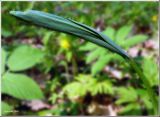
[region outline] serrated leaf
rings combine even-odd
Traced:
[[[1,103],[1,108],[2,110],[1,111],[2,115],[8,115],[6,114],[12,113],[13,108],[14,107],[10,105],[3,101]]]
[[[82,84],[78,82],[74,82],[72,83],[71,83],[67,85],[63,88],[63,91],[66,92],[70,99],[71,98],[72,100],[72,98],[81,97],[79,96],[84,96],[86,93],[86,88],[81,86],[83,85]]]
[[[92,95],[103,94],[113,94],[113,88],[111,82],[107,81],[99,81],[101,82],[97,82],[93,85],[94,86],[90,88],[91,93]]]
[[[128,33],[131,32],[132,26],[124,26],[120,28],[117,32],[116,37],[116,41],[117,43],[121,43],[121,42],[125,41],[126,37],[130,34]]]
[[[103,93],[106,94],[113,94],[114,92],[113,93],[113,88],[111,82],[107,81],[104,81],[99,83],[101,86],[103,90]]]
[[[140,43],[141,43],[148,39],[149,38],[145,35],[139,34],[140,35],[136,35],[131,37],[127,39],[122,43],[120,45],[124,47],[124,48],[128,48]]]
[[[43,97],[42,91],[40,89],[36,82],[34,81],[29,77],[23,74],[9,73],[5,73],[2,78],[2,93],[7,94],[19,99],[24,99],[28,100],[35,99],[42,99]]]
[[[94,84],[96,80],[91,77],[93,76],[89,75],[79,74],[75,79],[81,83],[84,84],[91,85],[89,84]]]
[[[8,60],[7,64],[10,70],[13,71],[19,71],[28,69],[32,67],[38,63],[40,62],[43,57],[44,53],[39,49],[31,47],[32,46],[22,45],[24,46],[17,47],[12,53]]]
[[[2,60],[1,69],[1,73],[2,75],[5,71],[5,67],[7,55],[6,51],[3,49],[1,49],[1,55],[2,59],[0,60]]]

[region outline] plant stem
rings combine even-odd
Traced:
[[[67,75],[66,78],[67,83],[71,82],[70,81],[69,74],[68,64],[66,62],[65,69]]]
[[[156,95],[149,82],[145,75],[144,76],[143,72],[135,61],[136,60],[134,60],[131,58],[127,59],[128,63],[129,62],[133,69],[134,69],[141,79],[143,83],[145,88],[146,88],[148,93],[150,97],[151,102],[152,100],[153,108],[153,113],[156,115],[158,112],[158,103],[156,97]]]
[[[76,59],[75,61],[75,56],[73,54],[72,59],[72,64],[73,66],[72,67],[73,75],[76,76],[78,71],[77,66]]]

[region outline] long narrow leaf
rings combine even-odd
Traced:
[[[28,11],[23,12],[19,11],[11,11],[10,13],[15,16],[19,18],[32,23],[36,25],[51,29],[57,31],[63,32],[69,34],[80,37],[88,41],[92,42],[108,49],[113,52],[117,53],[122,56],[126,58],[128,58],[128,56],[125,51],[124,51],[110,39],[108,37],[92,28],[88,26],[77,22],[73,20],[64,18],[56,15],[42,12],[33,10],[30,10]]]

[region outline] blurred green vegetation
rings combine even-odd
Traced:
[[[125,61],[121,57],[95,45],[72,36],[33,26],[18,20],[9,14],[9,11],[14,10],[24,10],[33,9],[56,14],[64,17],[71,18],[75,20],[91,26],[107,35],[115,42],[127,51],[130,55],[134,57],[141,66],[144,73],[149,80],[158,97],[158,67],[157,63],[158,55],[156,45],[158,38],[157,34],[158,30],[158,2],[2,2],[2,35],[2,47],[1,51],[2,59],[1,71],[2,77],[2,114],[5,115],[60,115],[151,115],[152,104],[146,91],[138,77]],[[32,104],[35,100],[39,100],[39,104]]]

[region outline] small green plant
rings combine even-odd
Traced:
[[[146,90],[140,89],[136,89],[132,87],[119,87],[118,86],[117,91],[119,97],[117,101],[116,102],[117,105],[126,105],[121,109],[120,114],[124,114],[124,113],[128,115],[128,114],[131,115],[132,115],[132,112],[134,116],[135,114],[137,115],[142,114],[142,110],[145,108],[146,110],[146,107],[149,111],[147,112],[149,112],[151,108],[152,110],[152,105],[150,101],[147,93]]]
[[[136,86],[129,86],[127,87],[116,87],[115,91],[118,96],[118,100],[117,98],[116,103],[118,105],[125,105],[120,112],[120,114],[124,115],[128,114],[133,115],[131,114],[135,115],[135,112],[138,115],[147,110],[148,115],[149,114],[152,114],[151,111],[153,107],[152,103],[150,99],[150,97],[146,90],[142,88],[140,88]],[[148,80],[152,88],[158,86],[158,67],[154,60],[149,57],[143,60],[142,66],[142,70],[144,74]],[[155,97],[158,98],[158,96]]]
[[[92,28],[88,26],[77,22],[73,20],[57,16],[57,15],[50,14],[38,11],[30,10],[25,12],[17,11],[11,11],[10,13],[15,16],[26,21],[34,24],[40,26],[53,30],[65,33],[79,37],[103,47],[113,52],[118,54],[124,58],[132,67],[137,73],[142,81],[144,86],[149,94],[150,98],[150,100],[152,100],[154,112],[154,114],[157,114],[158,103],[157,101],[155,92],[153,91],[151,86],[148,80],[144,74],[143,73],[141,69],[133,58],[132,58],[122,49],[116,44],[108,37],[102,33],[99,32]]]
[[[76,98],[83,97],[89,93],[90,94],[93,96],[100,94],[108,94],[112,95],[114,93],[113,89],[112,84],[109,80],[105,78],[106,79],[102,78],[104,79],[99,78],[95,78],[90,75],[87,75],[82,74],[78,75],[75,79],[76,80],[68,84],[63,88],[63,92],[71,99]]]
[[[92,63],[92,67],[91,71],[93,75],[94,75],[102,70],[106,65],[108,63],[111,61],[116,60],[121,60],[123,59],[119,56],[108,51],[105,50],[107,49],[98,46],[92,43],[87,42],[87,43],[83,45],[78,49],[81,51],[90,51],[87,54],[86,63],[88,64]],[[132,26],[131,26],[127,25],[129,26],[124,26],[120,28],[116,31],[113,28],[109,27],[102,32],[108,36],[108,37],[114,41],[119,45],[127,50],[128,49],[131,47],[144,41],[147,39],[148,39],[146,35],[139,34],[137,35],[129,36],[129,35],[131,32]],[[96,61],[94,64],[93,62],[96,60]]]
[[[23,45],[21,46],[16,48],[11,54],[5,50],[3,49],[1,50],[2,54],[2,63],[1,68],[2,72],[2,80],[1,78],[2,86],[2,94],[6,94],[18,99],[25,100],[41,99],[43,98],[43,94],[37,83],[28,76],[24,74],[20,73],[15,73],[17,72],[21,72],[32,67],[38,63],[39,63],[43,56],[43,52],[40,50],[36,48],[30,47],[32,46]],[[2,115],[5,115],[12,112],[13,106],[8,104],[7,103],[2,101]]]

